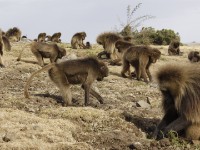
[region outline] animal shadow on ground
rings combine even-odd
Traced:
[[[127,112],[123,112],[124,119],[128,122],[134,123],[134,125],[138,128],[139,128],[144,132],[147,134],[147,138],[151,138],[154,130],[155,130],[155,129],[157,125],[157,123],[161,120],[154,118],[144,118],[140,116],[132,115],[132,114]]]
[[[44,97],[51,98],[57,102],[58,103],[62,104],[62,106],[64,106],[64,102],[62,98],[62,96],[55,95],[53,94],[46,93],[44,94],[34,94],[34,96]],[[79,101],[73,98],[72,97],[72,102],[73,104],[71,105],[76,106],[80,106]]]

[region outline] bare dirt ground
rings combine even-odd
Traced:
[[[155,80],[151,83],[147,84],[140,81],[127,79],[120,77],[121,66],[108,66],[111,74],[101,82],[94,82],[93,87],[105,100],[105,104],[99,104],[96,99],[91,96],[89,107],[83,107],[84,92],[78,85],[72,87],[73,97],[76,101],[77,107],[63,107],[61,97],[58,89],[49,79],[47,72],[43,72],[34,78],[29,90],[31,96],[30,100],[23,97],[24,85],[31,74],[41,68],[37,63],[28,46],[26,46],[28,43],[21,42],[12,44],[12,50],[8,52],[4,51],[4,60],[6,68],[0,68],[0,149],[31,149],[44,150],[48,149],[91,150],[115,150],[146,149],[152,150],[161,149],[198,149],[197,146],[175,138],[171,140],[165,139],[160,141],[156,141],[149,138],[156,125],[159,121],[163,114],[160,107],[161,95],[159,91]],[[163,53],[159,61],[151,66],[151,71],[154,76],[159,67],[167,63],[189,63],[187,56],[190,50],[200,50],[199,46],[180,46],[185,55],[181,56],[167,56],[167,46],[156,46]],[[95,55],[103,49],[95,44],[92,50],[72,50],[68,44],[60,44],[67,50],[67,54],[73,53],[80,57],[91,55]],[[137,105],[138,101],[145,101],[150,100],[150,107],[144,108]],[[24,52],[22,56],[22,61],[16,61],[20,51],[25,48]],[[44,62],[49,63],[48,59]]]

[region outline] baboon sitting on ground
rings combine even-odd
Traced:
[[[54,42],[60,43],[61,41],[60,36],[61,38],[61,33],[59,32],[55,33],[51,36],[51,41]]]
[[[168,132],[172,130],[185,137],[192,140],[200,140],[200,91],[200,66],[197,64],[180,65],[168,64],[159,69],[157,76],[158,83],[163,97],[162,104],[162,108],[164,111],[164,116],[154,132],[153,137],[157,139],[160,139],[167,135]]]
[[[88,58],[76,59],[72,60],[68,60],[58,63],[54,63],[46,66],[31,75],[26,84],[24,94],[26,98],[29,98],[28,89],[32,79],[35,75],[43,71],[48,70],[49,70],[49,76],[50,78],[60,90],[61,93],[66,106],[68,106],[72,105],[72,97],[71,93],[70,84],[82,84],[82,88],[84,89],[85,93],[85,104],[87,107],[89,100],[89,93],[90,93],[99,100],[100,103],[103,103],[103,98],[96,92],[91,88],[92,83],[96,80],[98,81],[102,81],[104,77],[108,77],[108,69],[106,65],[103,62],[99,61],[95,58],[90,57]]]
[[[180,52],[180,47],[179,49],[180,45],[180,42],[177,40],[172,40],[168,48],[168,54],[171,55],[181,55],[184,53]]]
[[[87,36],[85,32],[79,32],[75,34],[74,34],[71,40],[71,47],[74,49],[79,49],[77,48],[83,49],[87,48],[86,47],[83,42],[84,39],[85,41],[86,36]]]
[[[191,51],[188,55],[188,60],[189,58],[190,62],[199,62],[200,60],[200,56],[198,51]]]
[[[14,28],[10,28],[5,34],[5,35],[9,40],[9,41],[13,42],[17,42],[21,40],[21,36],[22,34],[19,28],[15,27]]]
[[[46,34],[47,33],[39,33],[38,36],[37,41],[40,42],[45,42]]]
[[[38,62],[40,66],[44,66],[44,62],[43,58],[50,58],[50,62],[52,63],[57,61],[58,58],[61,58],[66,55],[66,51],[65,49],[60,47],[56,44],[50,43],[34,42],[32,43],[31,44],[31,50],[32,52],[35,56],[38,61]],[[17,61],[20,61],[21,60],[21,56],[24,49],[20,52],[20,56],[19,54]]]

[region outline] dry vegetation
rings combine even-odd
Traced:
[[[156,80],[152,83],[148,84],[134,80],[126,79],[120,77],[121,66],[109,66],[110,71],[110,75],[101,82],[95,82],[93,86],[95,90],[99,92],[105,100],[105,104],[99,104],[95,98],[91,97],[90,107],[82,107],[84,94],[80,86],[72,86],[73,96],[78,107],[62,107],[61,103],[62,99],[58,90],[50,80],[48,76],[47,72],[42,73],[34,79],[29,90],[31,95],[30,100],[23,97],[23,88],[26,81],[30,74],[42,67],[36,64],[36,60],[26,45],[27,43],[20,42],[12,44],[12,51],[4,53],[4,60],[6,68],[0,69],[0,106],[1,110],[0,117],[0,149],[42,149],[40,150],[53,149],[85,150],[94,149],[116,149],[123,150],[136,148],[139,149],[173,149],[177,147],[188,149],[193,149],[198,146],[191,145],[184,142],[164,139],[159,142],[148,138],[158,121],[163,116],[160,107],[161,95],[157,87]],[[183,56],[168,56],[167,51],[168,46],[157,46],[162,53],[160,60],[150,68],[154,75],[161,65],[168,63],[189,63],[187,56],[190,50],[200,50],[200,47],[194,45],[192,46],[182,46],[180,47],[184,54]],[[60,44],[67,49],[67,54],[73,53],[80,57],[88,55],[95,55],[103,49],[95,44],[91,50],[73,50],[69,48],[69,44]],[[148,108],[138,107],[136,103],[141,100],[146,101],[148,98],[152,105]],[[22,56],[22,61],[17,62],[16,59],[22,48],[25,48],[24,53]],[[50,62],[47,58],[46,63]]]

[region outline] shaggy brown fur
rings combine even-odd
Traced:
[[[172,40],[168,48],[168,54],[171,55],[180,55],[183,53],[181,52],[180,51],[180,47],[179,49],[180,43],[180,42],[176,40]]]
[[[200,56],[198,51],[191,51],[188,55],[188,60],[189,58],[190,62],[196,62],[200,61]]]
[[[141,77],[143,77],[145,82],[148,82],[147,78],[147,74],[148,76],[150,81],[152,81],[152,77],[149,69],[152,63],[156,63],[157,59],[159,59],[161,55],[161,53],[158,49],[149,47],[147,46],[132,46],[124,52],[123,55],[122,62],[123,60],[123,67],[121,73],[122,77],[128,77],[124,74],[127,72],[131,73],[130,72],[130,65],[131,65],[135,68],[135,72],[136,74],[137,80],[141,80]]]
[[[198,64],[178,65],[167,65],[159,69],[157,76],[159,86],[163,96],[162,106],[165,114],[162,120],[158,126],[154,133],[154,137],[159,137],[159,131],[161,131],[165,134],[171,130],[178,132],[182,131],[186,131],[186,137],[193,139],[199,139],[200,137],[200,91],[200,67]]]
[[[21,36],[22,34],[19,28],[15,27],[14,28],[10,28],[5,34],[6,37],[12,42],[17,42],[21,40]]]
[[[38,36],[37,41],[40,42],[45,42],[46,34],[47,33],[42,33],[38,34]]]
[[[87,36],[85,32],[79,32],[75,34],[74,34],[71,40],[71,47],[74,49],[79,49],[77,48],[84,49],[86,48],[83,42],[85,40],[86,36]]]
[[[60,36],[61,38],[61,33],[59,32],[55,33],[51,36],[51,41],[54,42],[60,43],[61,41]]]
[[[94,58],[89,57],[89,58],[76,59],[72,60],[68,60],[58,63],[54,63],[46,66],[31,75],[31,76],[28,80],[25,86],[24,93],[25,97],[29,98],[28,89],[29,86],[33,77],[39,73],[46,70],[49,70],[49,76],[51,79],[56,85],[59,88],[64,100],[65,104],[65,106],[68,106],[72,104],[72,98],[71,93],[70,84],[82,84],[82,87],[85,91],[85,105],[88,105],[89,99],[89,93],[91,94],[98,99],[100,103],[103,103],[103,98],[96,92],[91,88],[92,83],[96,80],[98,81],[102,81],[104,77],[108,77],[108,67],[102,62]]]
[[[124,40],[131,41],[131,37],[123,37],[118,34],[114,32],[104,32],[106,33],[102,33],[97,37],[96,42],[101,45],[103,46],[105,52],[102,52],[98,54],[98,58],[101,58],[103,54],[104,55],[109,55],[109,58],[111,58],[111,60],[110,64],[113,65],[120,65],[120,63],[119,63],[121,60],[121,55],[119,55],[116,49],[115,44],[118,40]]]

